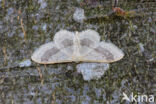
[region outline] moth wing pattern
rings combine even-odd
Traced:
[[[80,32],[78,36],[79,36],[79,40],[80,44],[79,51],[82,56],[85,55],[98,45],[100,41],[100,37],[98,33],[96,31],[88,29],[89,30],[87,30]]]
[[[71,55],[72,53],[73,55],[74,48],[73,50],[74,45],[73,41],[74,39],[74,35],[76,35],[72,32],[65,30],[61,30],[55,34],[54,38],[54,42],[56,46],[57,47],[67,54]]]
[[[91,62],[99,62],[108,63],[120,60],[124,55],[122,51],[117,47],[114,44],[105,42],[100,42],[100,37],[98,33],[96,31],[92,30],[86,30],[79,33],[70,32],[66,30],[60,30],[60,31],[56,33],[54,37],[54,41],[42,45],[35,51],[31,57],[33,61],[34,61],[41,64],[50,64],[59,63],[76,61]]]
[[[122,51],[117,47],[113,44],[111,43],[104,42],[100,42],[98,46],[88,53],[87,55],[83,56],[83,59],[81,59],[85,62],[101,62],[108,63],[120,60],[124,55]]]
[[[72,58],[71,60],[71,57],[70,57],[61,50],[58,48],[56,46],[54,42],[51,42],[44,44],[39,47],[33,54],[31,57],[32,60],[38,63],[43,64],[49,64],[60,63],[67,62],[71,62]]]

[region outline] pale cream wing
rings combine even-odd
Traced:
[[[55,34],[54,38],[54,42],[57,48],[61,49],[63,52],[69,55],[72,55],[74,50],[73,46],[74,47],[73,39],[74,41],[74,35],[76,35],[72,32],[70,32],[66,30],[61,30]]]
[[[54,42],[51,42],[47,43],[41,46],[35,51],[31,57],[33,61],[34,61],[41,64],[52,64],[57,63],[70,62],[72,61],[71,57],[64,53],[63,51],[56,47],[55,43]]]
[[[103,62],[107,63],[117,61],[121,59],[122,57],[123,59],[124,53],[121,51],[123,50],[121,50],[113,44],[112,43],[102,42],[100,43],[99,44],[99,45],[86,55],[82,57],[82,58],[81,60],[85,62]]]
[[[82,56],[86,55],[87,53],[88,55],[88,52],[92,51],[93,48],[97,47],[97,45],[98,45],[100,41],[100,37],[98,33],[96,31],[92,30],[87,30],[80,32],[78,35],[79,39],[78,37],[79,41],[80,45],[79,43],[80,47],[79,45],[79,52],[81,55]]]

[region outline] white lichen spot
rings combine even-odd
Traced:
[[[89,81],[93,79],[97,80],[102,77],[102,76],[107,69],[109,68],[109,64],[103,63],[80,63],[82,64],[78,64],[77,67],[77,72],[82,74],[83,75],[83,79],[87,81]]]
[[[25,59],[27,60],[22,61],[19,63],[19,67],[27,67],[31,66],[31,60],[29,59]]]
[[[139,49],[141,50],[139,50],[142,54],[144,51],[144,45],[141,43],[139,43]]]
[[[10,15],[14,13],[14,9],[13,8],[9,8],[7,11],[7,14]]]
[[[86,18],[84,14],[84,9],[80,8],[76,8],[76,9],[73,15],[73,18],[76,22],[83,23],[83,22]]]
[[[46,31],[47,29],[47,24],[43,24],[42,26],[42,30]]]
[[[40,5],[40,9],[43,9],[47,7],[47,3],[43,0],[39,0],[38,2]]]

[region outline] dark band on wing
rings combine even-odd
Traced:
[[[65,48],[73,45],[73,41],[69,39],[64,39],[61,43],[64,47]]]
[[[99,46],[93,50],[95,50],[95,51],[103,55],[104,55],[104,58],[105,56],[107,60],[114,60],[114,58],[113,54],[109,52],[110,51],[100,46]]]
[[[85,46],[90,47],[94,42],[92,40],[85,38],[81,40],[80,41],[81,46]]]
[[[54,47],[46,51],[45,52],[42,56],[41,59],[41,61],[48,61],[50,57],[54,55],[60,51],[58,48]]]

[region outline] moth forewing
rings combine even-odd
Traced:
[[[100,42],[98,46],[94,48],[86,54],[83,56],[82,57],[83,60],[81,61],[88,62],[99,62],[108,63],[113,62],[119,60],[124,56],[123,52],[114,45],[112,43]]]
[[[122,57],[123,59],[124,54],[121,49],[120,49],[116,46],[114,44],[105,42],[101,42],[100,45],[102,47],[108,50],[113,56],[113,60],[110,60],[110,62],[112,62],[120,60]]]
[[[35,51],[31,57],[32,60],[38,63],[43,64],[52,64],[57,63],[70,62],[72,61],[71,57],[70,57],[61,50],[55,46],[57,45],[54,44],[54,42],[50,42],[48,43],[47,43],[41,46]]]
[[[35,51],[32,55],[31,58],[32,60],[38,63],[42,63],[41,58],[46,52],[48,50],[52,49],[54,47],[54,43],[52,42],[48,42],[50,43],[46,43],[42,45],[36,50]]]

